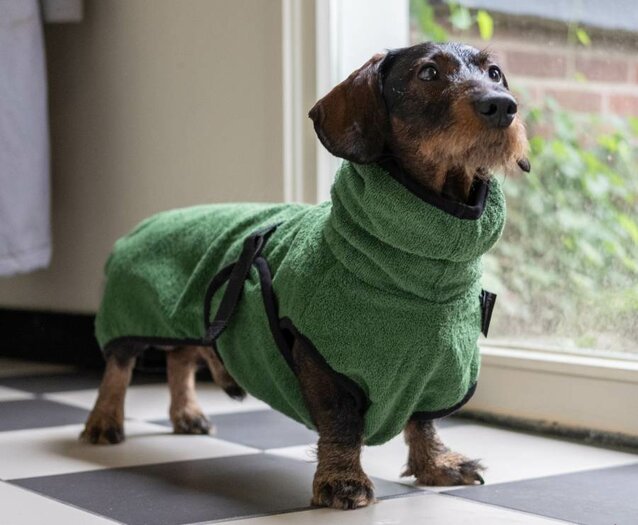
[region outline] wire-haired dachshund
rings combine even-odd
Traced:
[[[459,206],[469,208],[477,185],[489,182],[494,170],[516,168],[529,171],[525,130],[504,74],[490,54],[466,45],[425,43],[376,55],[316,103],[309,113],[319,139],[330,152],[355,166],[395,166],[390,170],[402,174],[395,179],[415,193],[433,195],[449,210]],[[291,328],[277,343],[288,348],[286,359],[295,374],[302,397],[318,435],[318,464],[313,485],[312,504],[344,509],[362,507],[374,502],[373,486],[360,465],[361,448],[366,442],[366,409],[349,384],[319,358],[311,340]],[[207,325],[210,337],[181,344],[169,340],[151,345],[167,350],[167,373],[171,397],[170,416],[176,433],[207,434],[211,427],[196,400],[194,376],[199,359],[206,360],[216,383],[232,397],[241,398],[250,389],[242,378],[230,373],[231,365],[215,348],[214,341],[228,324],[223,315]],[[452,485],[481,483],[482,464],[447,449],[438,437],[431,418],[407,418],[403,424],[409,451],[405,473],[425,485]],[[86,442],[104,444],[123,441],[124,399],[136,358],[150,343],[128,337],[108,347],[105,373],[97,401],[81,436]],[[229,314],[244,300],[241,287],[251,268],[251,258],[240,276],[239,263],[217,271],[230,282],[241,283],[232,292],[226,292],[220,308]],[[263,241],[253,248],[252,257],[257,257]],[[385,348],[386,354],[392,356],[393,348]],[[359,327],[362,338],[367,327]],[[262,373],[255,365],[254,374]],[[331,355],[340,353],[337,347]]]

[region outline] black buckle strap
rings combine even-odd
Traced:
[[[205,296],[204,313],[205,340],[206,344],[212,345],[225,330],[237,306],[243,290],[244,283],[256,258],[260,255],[268,239],[279,225],[275,224],[254,233],[245,239],[242,251],[236,262],[225,267],[214,276],[209,285]],[[227,280],[228,285],[222,298],[221,302],[213,320],[210,319],[212,297]]]

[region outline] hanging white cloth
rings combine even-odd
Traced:
[[[51,257],[49,151],[45,63],[40,9],[37,0],[0,0],[0,276],[28,272],[48,265]]]

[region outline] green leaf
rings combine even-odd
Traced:
[[[422,31],[423,31],[425,37],[433,41],[442,42],[448,40],[448,35],[444,28],[436,22],[434,9],[425,0],[417,7],[417,18]]]
[[[494,22],[492,17],[489,13],[484,10],[479,10],[476,16],[476,20],[478,27],[481,39],[486,40],[491,40],[493,36],[494,30]]]
[[[576,29],[576,36],[579,42],[584,46],[590,46],[591,44],[591,40],[588,34],[584,29],[580,27]]]
[[[634,242],[634,243],[638,245],[638,225],[632,218],[622,213],[618,215],[618,222],[623,229],[628,233]]]
[[[454,28],[463,31],[467,30],[471,27],[473,22],[472,17],[468,8],[454,4],[450,3],[449,5],[450,13],[448,20]]]
[[[575,71],[573,75],[574,80],[579,83],[586,83],[587,81],[587,77],[582,73],[578,71]]]

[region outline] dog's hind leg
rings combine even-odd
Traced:
[[[99,390],[98,398],[92,411],[80,436],[83,441],[94,444],[115,444],[124,440],[124,403],[126,391],[129,384],[136,359],[129,353],[114,351],[107,360],[105,372]]]
[[[175,434],[208,434],[211,430],[211,426],[207,418],[204,414],[197,400],[195,389],[195,374],[200,353],[198,347],[186,346],[167,351],[167,375],[171,398],[170,411],[170,417]]]
[[[485,470],[478,460],[472,460],[456,452],[449,450],[438,437],[433,421],[427,420],[411,420],[405,427],[405,440],[409,447],[407,467],[402,476],[415,476],[418,484],[422,485],[437,486],[470,485],[477,483],[483,483],[481,472]]]
[[[238,385],[226,369],[218,356],[211,348],[205,347],[200,347],[199,350],[201,356],[207,364],[213,377],[214,382],[224,390],[229,397],[238,400],[243,400],[247,393]]]

